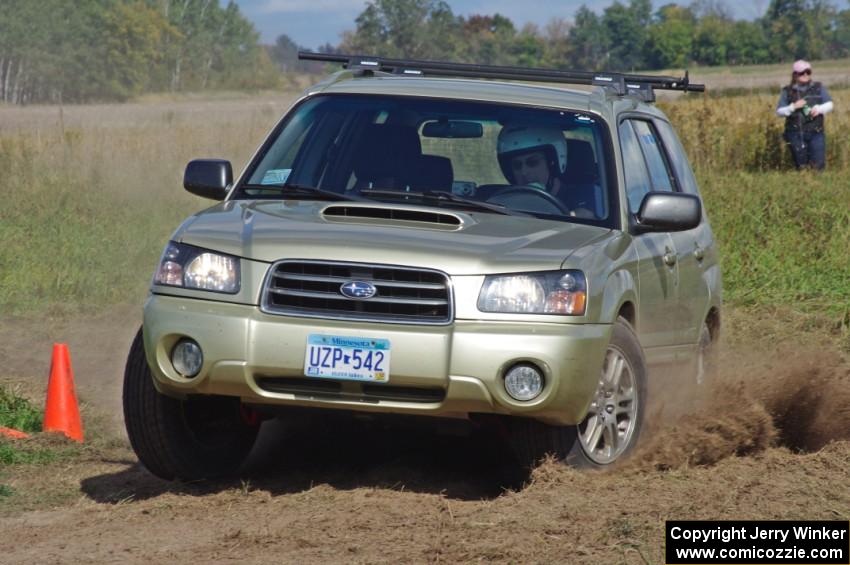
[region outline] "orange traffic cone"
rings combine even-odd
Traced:
[[[77,400],[75,393],[70,355],[66,344],[54,344],[51,369],[48,386],[43,431],[59,431],[71,439],[81,442],[83,441],[83,433]]]
[[[6,436],[11,438],[20,439],[24,439],[29,437],[29,434],[15,429],[4,427],[0,427],[0,435]]]

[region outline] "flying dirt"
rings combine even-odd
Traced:
[[[695,385],[662,391],[650,420],[656,425],[632,465],[647,465],[660,470],[696,465],[712,465],[727,457],[755,455],[770,447],[783,447],[794,452],[813,452],[821,449],[831,441],[850,439],[850,372],[838,352],[832,350],[804,349],[788,343],[768,352],[730,350],[722,356],[717,377],[702,391]]]

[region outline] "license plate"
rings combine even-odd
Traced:
[[[390,344],[388,340],[382,339],[321,335],[312,334],[308,336],[305,358],[304,376],[375,382],[389,382]]]

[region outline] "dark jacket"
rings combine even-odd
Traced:
[[[791,104],[801,99],[805,99],[806,107],[797,110],[786,118],[785,127],[786,134],[792,132],[814,133],[824,131],[824,119],[823,114],[813,118],[807,115],[805,109],[824,103],[831,99],[820,82],[813,81],[805,88],[798,88],[794,86],[784,86],[780,105]]]

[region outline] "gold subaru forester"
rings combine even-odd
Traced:
[[[519,456],[536,458],[546,452],[578,466],[606,466],[625,457],[637,442],[646,410],[650,370],[665,365],[682,367],[680,379],[704,379],[707,353],[720,328],[721,280],[715,244],[686,156],[667,118],[652,103],[655,89],[701,90],[685,78],[585,73],[306,54],[343,64],[347,68],[304,93],[277,125],[236,180],[227,161],[199,159],[188,164],[183,185],[190,192],[221,202],[183,222],[164,249],[144,310],[143,326],[131,348],[125,372],[124,409],[128,435],[140,460],[152,473],[167,479],[195,479],[232,473],[244,462],[264,418],[298,408],[505,422]],[[592,92],[529,84],[524,81],[598,85]]]

